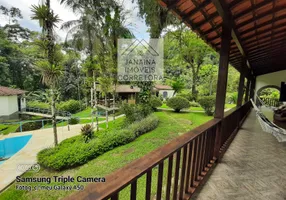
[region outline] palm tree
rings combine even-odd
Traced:
[[[130,31],[128,27],[131,24],[126,24],[126,15],[128,14],[123,12],[121,7],[117,5],[114,8],[114,16],[112,17],[110,12],[108,12],[106,18],[105,22],[106,22],[103,28],[105,37],[106,37],[107,42],[109,45],[109,50],[111,54],[112,69],[111,69],[113,88],[113,120],[115,120],[115,98],[116,94],[117,76],[117,49],[118,45],[117,43],[119,38],[134,38],[134,34]]]
[[[34,20],[38,20],[41,28],[42,26],[42,31],[45,36],[44,40],[46,41],[46,45],[47,59],[49,61],[39,61],[37,64],[42,73],[42,82],[51,88],[51,97],[52,101],[51,105],[52,113],[52,120],[54,136],[54,140],[55,146],[58,145],[56,118],[55,94],[55,89],[57,85],[59,78],[61,74],[61,69],[56,61],[55,57],[55,51],[54,34],[53,32],[56,25],[60,20],[58,16],[54,14],[50,7],[50,0],[45,0],[42,4],[38,5],[32,5],[32,10],[33,15],[31,18]]]

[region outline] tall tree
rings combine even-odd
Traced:
[[[150,30],[149,30],[151,39],[152,38],[159,38],[164,28],[165,28],[169,25],[177,23],[177,22],[174,16],[168,12],[168,10],[159,5],[157,0],[132,0],[132,2],[137,2],[139,9],[139,14],[143,20],[144,18],[146,23],[150,28]]]
[[[212,51],[209,46],[195,34],[191,31],[184,28],[179,30],[173,31],[168,32],[165,36],[165,47],[166,57],[173,62],[175,61],[180,67],[182,71],[190,71],[190,72],[192,78],[191,91],[195,100],[198,94],[197,87],[199,83],[199,74],[200,70],[204,63],[206,58],[210,55]],[[168,60],[165,62],[169,62]]]
[[[133,33],[129,30],[127,22],[127,17],[128,13],[124,12],[122,8],[119,6],[117,4],[112,12],[114,12],[113,18],[110,11],[108,11],[106,16],[104,28],[103,27],[104,34],[106,38],[108,46],[108,50],[110,53],[111,61],[110,65],[111,69],[111,75],[113,86],[113,120],[115,120],[115,106],[117,78],[117,57],[118,39],[123,38],[127,39],[128,38],[132,38],[134,37]]]
[[[53,13],[50,6],[50,0],[45,0],[42,4],[38,5],[32,5],[32,11],[33,15],[31,18],[34,20],[38,20],[39,24],[42,28],[43,34],[45,34],[44,41],[46,41],[47,60],[37,63],[42,72],[43,82],[51,88],[51,93],[52,103],[51,107],[52,111],[52,120],[54,136],[54,141],[55,145],[58,145],[57,129],[56,120],[56,111],[55,92],[60,74],[61,68],[56,60],[57,56],[55,46],[55,39],[53,31],[57,24],[60,20],[58,16]]]

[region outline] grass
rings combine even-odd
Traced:
[[[109,174],[115,170],[124,166],[132,161],[141,157],[171,141],[173,139],[202,124],[211,119],[211,117],[207,116],[203,113],[175,113],[171,111],[155,112],[155,114],[159,117],[160,121],[158,127],[154,130],[141,136],[134,141],[126,145],[114,149],[102,155],[82,166],[74,169],[67,170],[60,172],[52,172],[47,170],[41,169],[38,173],[28,172],[23,175],[25,177],[39,177],[66,176],[70,175],[76,178],[77,176],[90,177],[103,177]],[[65,197],[74,191],[60,191],[54,192],[43,190],[30,192],[20,191],[15,189],[15,182],[9,188],[0,194],[0,200],[13,199],[23,200],[34,199],[59,199]],[[138,192],[138,199],[144,199],[144,181],[140,180],[137,187],[141,189]],[[120,199],[130,199],[125,195],[128,195],[128,191],[123,191],[121,195],[124,197]],[[36,186],[40,183],[21,183],[21,185],[27,185]],[[67,183],[66,185],[82,185],[82,183]],[[61,184],[52,182],[50,185],[61,185]],[[113,128],[112,122],[109,122],[110,128]],[[116,123],[120,123],[121,119],[116,120]],[[152,182],[157,180],[155,176]],[[43,182],[39,185],[45,185]],[[155,170],[153,175],[156,175]],[[152,191],[156,189],[153,187]],[[104,124],[100,125],[104,127]]]
[[[8,127],[7,129],[0,131],[0,136],[1,134],[6,135],[13,132],[17,132],[16,131],[19,126],[19,124],[10,124],[8,125],[4,125]]]
[[[236,104],[225,104],[225,109],[230,109],[236,107]]]
[[[72,115],[72,117],[77,117],[82,118],[87,117],[91,117],[91,108],[89,107],[84,110]]]
[[[201,107],[190,107],[189,109],[185,109],[183,110],[196,111],[203,111],[205,110]],[[237,105],[235,104],[225,104],[225,109],[230,109],[235,107]],[[165,104],[165,103],[159,108],[168,109],[173,109],[169,107]]]

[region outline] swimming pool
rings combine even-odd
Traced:
[[[0,158],[9,158],[11,157],[23,148],[28,142],[31,139],[32,135],[24,135],[26,136],[21,136],[9,138],[3,139],[5,140],[0,140]],[[6,161],[0,161],[0,165],[5,162]]]

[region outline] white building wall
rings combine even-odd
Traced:
[[[8,116],[18,111],[18,106],[17,97],[16,95],[14,96],[0,96],[0,116]]]
[[[175,91],[174,90],[161,90],[159,91],[159,95],[162,95],[164,97],[164,95],[163,94],[164,92],[167,92],[167,98],[170,98],[173,97],[173,95]],[[164,98],[164,99],[166,99]]]
[[[255,94],[261,88],[265,86],[272,85],[278,86],[280,89],[281,83],[282,82],[286,82],[286,70],[281,70],[283,71],[280,71],[263,75],[259,76],[256,77],[256,79]]]
[[[0,96],[0,116],[5,116],[9,115],[9,108],[8,97],[6,96]]]
[[[8,96],[8,100],[9,104],[8,103],[9,107],[9,114],[10,112],[9,116],[10,115],[18,111],[18,103],[17,96]]]

